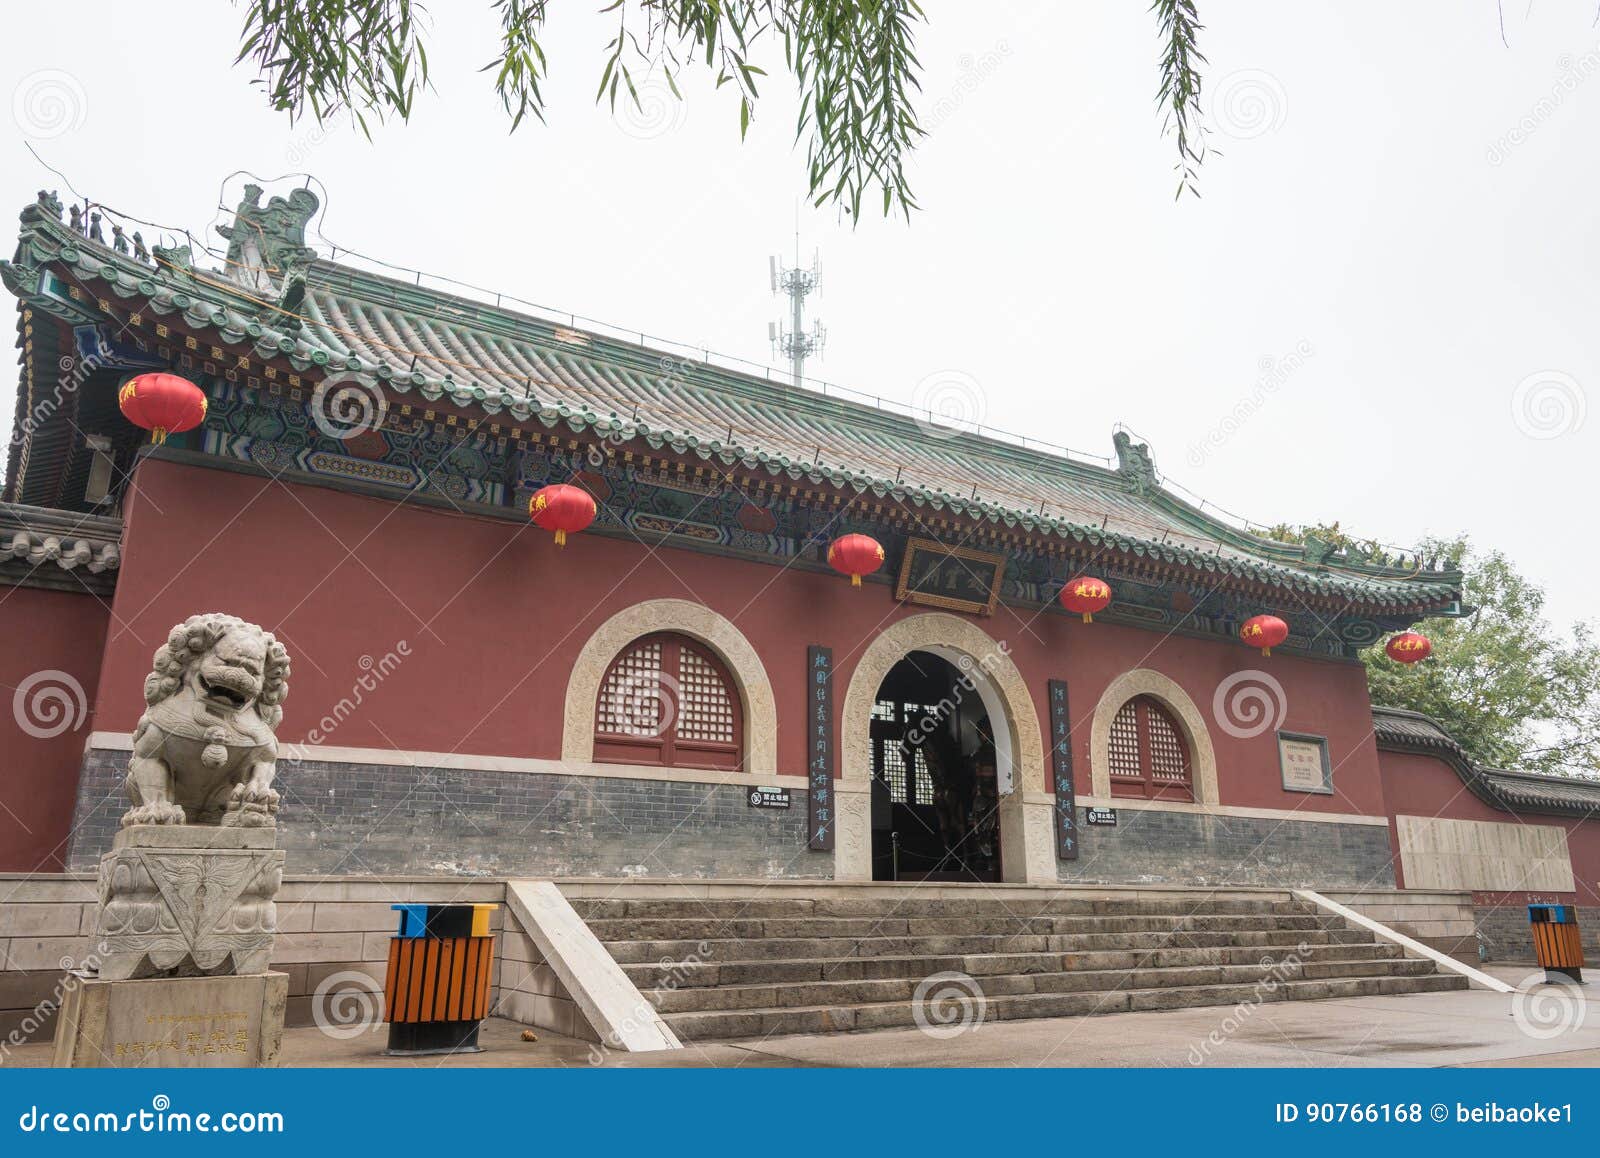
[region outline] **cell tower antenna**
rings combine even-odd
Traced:
[[[798,386],[803,382],[805,360],[811,356],[821,356],[826,340],[826,330],[821,322],[814,322],[808,333],[805,325],[804,304],[806,297],[820,287],[820,252],[816,253],[811,269],[799,268],[800,243],[797,208],[795,238],[795,265],[791,267],[785,265],[780,257],[774,256],[769,261],[771,288],[775,295],[781,293],[789,298],[789,319],[769,324],[769,336],[775,357],[781,354],[789,360],[793,383]]]

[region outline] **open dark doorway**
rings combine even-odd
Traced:
[[[1001,877],[997,766],[991,721],[975,687],[957,666],[930,652],[913,651],[891,669],[878,689],[871,721],[872,771],[873,880],[1000,881]]]

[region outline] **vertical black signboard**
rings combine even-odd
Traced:
[[[1059,860],[1074,860],[1078,858],[1078,831],[1070,738],[1070,724],[1066,682],[1051,679],[1048,683],[1049,713],[1052,743],[1052,764],[1055,786],[1055,832],[1056,854]]]
[[[832,676],[832,648],[810,644],[807,655],[808,797],[808,847],[813,850],[828,851],[834,849],[835,797],[833,786],[834,752]]]

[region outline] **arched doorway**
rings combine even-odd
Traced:
[[[1004,641],[994,639],[968,619],[942,612],[926,612],[905,617],[880,632],[863,650],[847,683],[840,718],[841,753],[839,775],[834,784],[837,812],[836,879],[871,880],[874,876],[871,804],[874,750],[872,720],[879,692],[895,667],[914,652],[926,652],[955,666],[971,687],[991,725],[998,794],[1000,879],[1009,883],[1043,883],[1057,880],[1052,839],[1053,797],[1046,789],[1043,735],[1033,698]]]
[[[880,684],[872,708],[870,731],[872,746],[872,879],[995,882],[1001,879],[998,761],[993,726],[975,681],[957,664],[932,651],[912,651],[893,666]]]

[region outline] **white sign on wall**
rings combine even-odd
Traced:
[[[1278,740],[1282,786],[1285,791],[1326,794],[1333,794],[1332,773],[1325,737],[1278,732]]]

